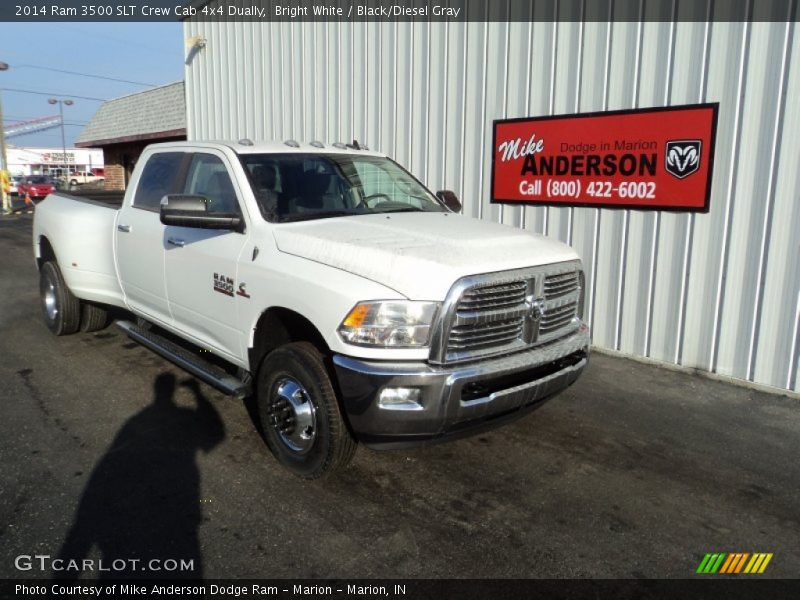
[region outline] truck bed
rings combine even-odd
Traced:
[[[70,290],[80,299],[118,306],[123,305],[121,289],[118,282],[114,260],[114,234],[118,212],[123,204],[124,192],[93,191],[69,193],[58,191],[50,194],[38,204],[34,213],[34,246],[37,258],[42,256],[43,249],[48,247],[53,249],[63,276]]]
[[[63,191],[54,192],[62,197],[77,201],[118,209],[122,206],[125,194],[124,191],[86,190],[87,191],[76,190],[67,192]]]

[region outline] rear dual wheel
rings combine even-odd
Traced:
[[[40,293],[43,317],[49,330],[57,336],[74,333],[79,329],[81,313],[80,302],[71,292],[66,285],[58,265],[54,262],[48,261],[40,268]]]
[[[85,301],[81,301],[81,319],[80,330],[83,332],[91,332],[100,330],[106,327],[109,318],[108,311],[99,305]]]
[[[108,321],[108,312],[100,306],[89,302],[82,302],[72,294],[65,282],[57,263],[53,261],[48,261],[41,266],[40,273],[40,294],[42,311],[45,323],[50,331],[57,336],[72,334],[79,330],[86,332],[96,331],[105,327]]]

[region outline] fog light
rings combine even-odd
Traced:
[[[378,404],[380,408],[391,410],[422,410],[421,397],[421,390],[418,388],[412,388],[398,387],[396,388],[384,388],[380,393]]]

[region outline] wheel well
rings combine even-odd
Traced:
[[[329,349],[323,337],[317,328],[306,318],[297,312],[281,307],[272,307],[264,312],[259,319],[254,332],[253,345],[248,351],[251,370],[254,374],[264,357],[270,352],[276,348],[287,343],[302,341],[310,342],[324,355],[329,354]]]
[[[46,237],[42,236],[39,240],[39,256],[36,260],[38,269],[40,269],[45,262],[53,261],[51,262],[57,262],[55,253],[49,241]]]

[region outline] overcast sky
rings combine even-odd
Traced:
[[[1,23],[0,28],[0,61],[8,63],[11,69],[0,73],[5,124],[58,114],[58,107],[49,105],[47,101],[50,96],[66,98],[68,94],[105,99],[109,99],[148,89],[148,86],[59,73],[34,67],[45,67],[156,85],[182,80],[184,75],[182,25],[178,23]],[[74,140],[101,104],[97,101],[73,98],[75,105],[65,108],[65,132],[68,147]],[[61,133],[59,127],[46,131],[9,138],[8,144],[20,147],[61,147]],[[43,92],[47,95],[15,92],[5,87]]]

